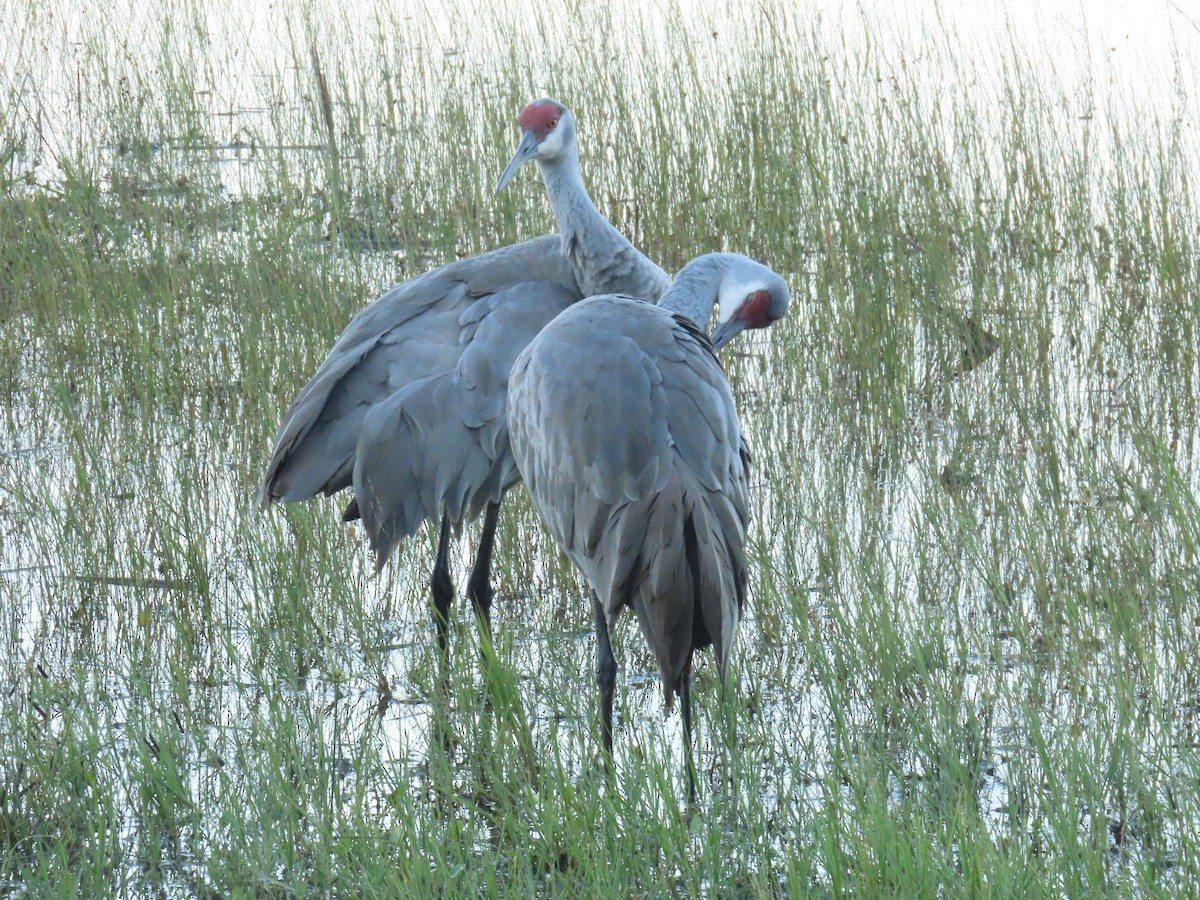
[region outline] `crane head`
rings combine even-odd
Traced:
[[[562,104],[549,98],[542,98],[531,103],[523,109],[517,121],[523,135],[517,149],[498,181],[496,190],[500,191],[520,167],[531,158],[550,163],[574,147],[574,121],[570,110]]]
[[[743,256],[731,254],[730,264],[721,283],[717,297],[718,310],[716,326],[711,335],[712,344],[718,349],[743,330],[768,327],[784,316],[790,302],[790,293],[785,281],[771,269]]]

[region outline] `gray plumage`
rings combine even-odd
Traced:
[[[436,375],[453,372],[475,333],[481,313],[496,294],[519,284],[539,285],[551,296],[580,294],[572,269],[561,252],[561,240],[552,234],[445,265],[394,287],[363,309],[348,325],[317,372],[291,404],[280,427],[259,498],[261,508],[277,500],[288,502],[304,500],[321,493],[330,495],[350,485],[355,453],[364,419],[371,409],[401,390]]]
[[[476,300],[458,319],[461,339],[457,360],[443,370],[409,382],[370,409],[363,418],[354,465],[354,490],[379,566],[402,539],[412,534],[425,520],[443,513],[455,528],[478,517],[488,503],[498,503],[504,491],[519,479],[509,448],[506,418],[507,377],[515,357],[543,326],[580,297],[577,290],[556,282],[522,282]]]
[[[602,695],[606,745],[611,748],[611,694],[615,665],[606,634],[626,606],[633,609],[658,663],[668,709],[677,693],[682,696],[686,730],[690,730],[688,680],[693,652],[712,643],[723,682],[743,602],[746,582],[745,534],[748,521],[748,455],[727,378],[702,327],[707,327],[714,300],[719,303],[718,340],[722,344],[743,328],[766,327],[781,316],[789,303],[786,285],[773,271],[737,254],[711,254],[689,262],[657,307],[622,296],[593,297],[570,307],[544,328],[519,355],[509,377],[508,423],[513,452],[532,499],[547,528],[584,575],[594,591],[600,648],[597,670]]]
[[[345,518],[361,516],[379,564],[428,518],[439,516],[456,528],[474,519],[487,504],[494,504],[517,477],[508,444],[505,416],[508,371],[515,356],[546,322],[588,293],[625,290],[656,299],[670,283],[669,276],[632,246],[595,208],[580,179],[573,116],[557,101],[539,99],[521,113],[522,140],[498,188],[529,158],[538,161],[560,232],[442,266],[391,289],[355,316],[311,381],[302,390],[283,418],[259,497],[260,506],[332,494],[352,484],[355,492]]]

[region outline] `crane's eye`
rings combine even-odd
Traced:
[[[552,130],[557,126],[558,122],[558,118],[553,118],[555,119],[550,120],[547,126],[547,130]]]

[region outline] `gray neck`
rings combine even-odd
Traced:
[[[556,159],[549,162],[538,161],[560,235],[562,251],[573,271],[579,288],[584,296],[608,293],[618,293],[653,301],[659,299],[670,283],[670,277],[643,254],[600,213],[585,189],[580,174],[577,152],[573,144]]]
[[[573,238],[579,236],[592,236],[609,233],[619,236],[617,231],[599,211],[584,187],[580,173],[577,151],[572,146],[558,158],[550,162],[538,161],[556,222],[565,244]]]
[[[711,253],[692,260],[680,270],[669,288],[660,299],[658,305],[675,313],[685,315],[697,324],[703,331],[708,332],[714,303],[717,298],[721,282],[728,268],[728,262],[722,253]]]

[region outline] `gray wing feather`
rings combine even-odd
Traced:
[[[443,508],[461,510],[464,501],[461,484],[472,482],[481,493],[490,493],[499,498],[498,485],[484,485],[490,470],[487,458],[478,453],[473,455],[468,441],[460,440],[464,429],[452,372],[411,384],[374,406],[363,419],[353,471],[353,486],[363,524],[380,568],[398,543],[415,532],[424,519],[437,516]]]
[[[597,592],[611,621],[627,605],[633,608],[659,664],[667,705],[693,647],[713,642],[723,676],[744,598],[746,574],[744,544],[749,517],[745,446],[726,377],[705,338],[689,323],[663,310],[623,298],[603,297],[577,303],[543,330],[515,362],[510,380],[508,421],[515,459],[544,522]]]
[[[425,519],[443,514],[455,525],[475,519],[489,502],[495,502],[519,478],[510,450],[506,417],[508,377],[514,358],[545,325],[577,299],[574,290],[553,283],[535,282],[507,287],[475,305],[485,311],[477,317],[473,337],[454,369],[407,385],[373,407],[363,419],[353,466],[353,486],[363,524],[376,554],[377,565],[381,567],[397,544],[417,530]]]
[[[280,427],[259,497],[260,507],[276,500],[298,501],[322,492],[330,495],[350,484],[359,432],[370,409],[394,392],[431,375],[454,370],[464,346],[471,341],[485,312],[475,310],[479,300],[513,285],[537,279],[581,297],[558,235],[549,235],[446,265],[396,286],[363,309],[344,330],[324,363],[290,406]]]

